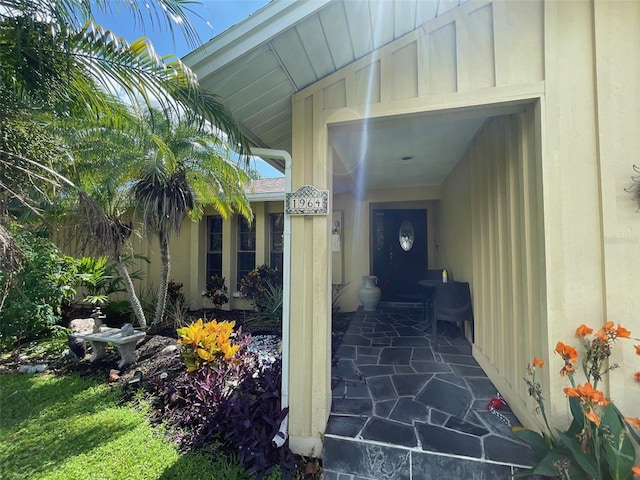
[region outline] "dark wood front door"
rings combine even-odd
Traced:
[[[428,263],[427,252],[427,211],[423,209],[373,209],[372,214],[371,248],[372,256],[372,275],[378,276],[378,284],[382,291],[382,301],[393,302],[415,302],[420,300],[420,289],[418,283],[420,279],[425,278]]]

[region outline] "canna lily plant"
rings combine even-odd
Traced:
[[[551,428],[545,409],[541,386],[536,380],[536,369],[544,368],[544,362],[536,356],[526,368],[527,375],[525,379],[529,394],[537,404],[537,410],[542,416],[546,429],[540,433],[520,428],[514,428],[514,434],[530,445],[539,459],[538,464],[522,475],[533,474],[564,479],[625,480],[640,476],[640,465],[636,465],[636,451],[633,444],[640,445],[640,418],[624,417],[615,404],[597,387],[605,375],[619,366],[608,362],[613,344],[619,339],[631,339],[631,332],[620,326],[615,327],[613,322],[606,322],[596,333],[586,325],[580,325],[575,331],[584,351],[579,364],[578,352],[574,347],[558,341],[555,351],[564,362],[559,374],[567,378],[570,384],[564,391],[568,398],[572,419],[571,424],[566,432]],[[586,381],[580,385],[575,379],[578,364]],[[640,345],[634,345],[636,354],[640,355]],[[640,372],[635,372],[635,379],[640,383]]]
[[[184,346],[183,355],[188,372],[195,372],[205,365],[210,364],[220,359],[231,360],[241,346],[234,345],[233,340],[236,335],[233,330],[235,323],[226,321],[218,322],[214,320],[204,323],[201,318],[189,326],[177,329],[177,333],[179,337],[178,342]]]

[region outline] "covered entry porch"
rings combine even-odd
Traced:
[[[471,347],[459,330],[439,324],[438,351],[432,350],[433,338],[426,332],[422,309],[415,307],[383,307],[373,312],[366,312],[361,308],[355,313],[332,362],[332,408],[324,438],[324,466],[326,479],[373,479],[377,480],[425,478],[453,479],[468,478],[508,478],[522,466],[532,465],[531,451],[512,436],[510,427],[519,423],[507,405],[492,412],[489,407],[496,404],[497,390],[471,355]]]

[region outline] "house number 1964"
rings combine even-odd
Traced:
[[[309,185],[305,185],[290,193],[286,193],[285,200],[285,213],[292,215],[324,215],[328,214],[328,202],[329,190],[319,190],[313,186]]]
[[[318,209],[322,207],[323,203],[322,199],[317,197],[312,197],[308,198],[290,198],[290,204],[291,208],[296,209],[305,209],[307,208]]]

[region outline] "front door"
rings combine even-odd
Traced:
[[[381,301],[392,302],[415,302],[420,300],[420,289],[417,281],[425,277],[428,268],[427,247],[427,211],[423,209],[373,209],[372,214],[371,248],[372,256],[372,275],[378,276],[378,285],[382,291]]]

